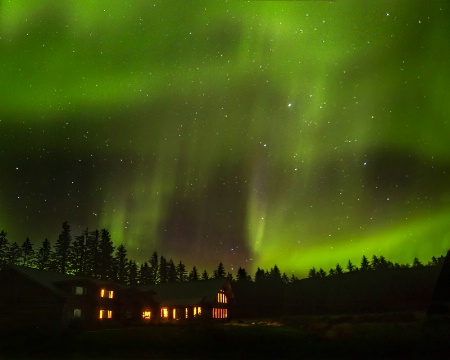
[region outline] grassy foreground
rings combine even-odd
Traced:
[[[146,327],[82,332],[67,332],[56,335],[34,333],[4,334],[1,340],[0,359],[62,358],[67,359],[236,359],[340,359],[392,358],[397,359],[450,358],[450,323],[447,317],[426,318],[424,314],[387,314],[309,317],[288,317],[273,319],[240,321],[227,324],[197,324],[179,323],[154,325]]]

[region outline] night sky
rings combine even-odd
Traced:
[[[362,256],[383,255],[392,262],[411,263],[416,256],[424,262],[450,249],[450,6],[448,1],[216,1],[212,0],[154,1],[2,1],[0,7],[0,226],[8,233],[8,241],[22,243],[28,236],[37,249],[45,238],[55,242],[65,220],[69,222],[74,237],[86,229],[109,228],[114,245],[125,244],[130,258],[143,262],[156,250],[161,255],[211,272],[221,260],[226,270],[235,273],[243,265],[252,275],[258,266],[267,269],[277,264],[281,271],[303,277],[312,266],[328,269],[351,260],[358,265]]]

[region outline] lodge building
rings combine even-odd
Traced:
[[[75,324],[86,329],[106,327],[130,326],[173,321],[212,321],[229,320],[232,315],[234,298],[230,281],[225,278],[153,285],[127,286],[111,282],[71,275],[63,274],[14,265],[7,265],[0,273],[0,328],[11,329],[27,327],[38,328],[67,328]]]

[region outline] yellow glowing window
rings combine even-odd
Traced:
[[[194,317],[198,315],[201,315],[201,307],[194,307],[193,311],[194,315]]]
[[[227,309],[215,308],[213,308],[212,311],[212,317],[215,318],[219,318],[219,319],[223,318],[227,318]]]
[[[151,316],[151,311],[147,310],[143,311],[143,312],[142,316],[144,320],[150,320]]]
[[[188,313],[188,308],[185,308],[185,318],[188,318],[189,312]]]
[[[103,319],[106,318],[111,319],[112,317],[112,310],[103,310],[103,309],[99,311],[99,319]]]
[[[111,290],[109,290],[101,289],[100,297],[101,296],[103,298],[107,297],[109,298],[113,298],[113,293],[115,293]]]
[[[164,318],[168,318],[168,308],[161,308],[161,317]]]
[[[220,303],[227,303],[227,298],[223,290],[221,290],[217,295],[217,302]]]
[[[176,316],[176,309],[173,309],[173,319],[174,319],[178,318]]]

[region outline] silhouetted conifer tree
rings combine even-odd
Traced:
[[[380,255],[379,258],[378,269],[376,270],[380,270],[382,271],[391,269],[393,266],[392,262],[386,260],[384,256]]]
[[[256,272],[255,275],[254,279],[255,283],[261,283],[265,281],[266,279],[266,274],[264,270],[258,267]]]
[[[177,281],[182,282],[186,281],[186,268],[185,264],[184,264],[180,261],[177,265],[176,267]]]
[[[100,250],[99,255],[99,275],[101,280],[107,280],[113,278],[113,258],[114,248],[109,231],[105,229],[102,229],[100,234],[99,249]]]
[[[69,254],[69,260],[70,268],[71,272],[77,275],[85,275],[86,249],[86,240],[88,236],[88,228],[80,235],[76,236],[74,240],[71,244]]]
[[[247,271],[243,268],[239,267],[237,274],[237,281],[251,281],[251,276],[247,274]]]
[[[350,272],[356,271],[357,269],[351,261],[352,260],[349,260],[346,267],[347,271]]]
[[[149,267],[150,275],[150,281],[152,284],[156,284],[159,283],[159,261],[157,252],[155,250],[152,255],[149,261],[149,263],[150,269]]]
[[[63,230],[61,232],[55,244],[54,249],[54,256],[55,266],[57,271],[62,273],[66,273],[68,269],[69,248],[72,240],[70,226],[66,220],[62,226]]]
[[[365,255],[363,255],[360,266],[360,271],[366,271],[371,269],[370,263]]]
[[[95,230],[88,233],[86,240],[85,265],[85,275],[92,278],[99,278],[99,269],[100,253],[99,246],[100,238],[100,234],[98,230]]]
[[[159,275],[160,283],[167,283],[168,281],[168,264],[166,258],[163,256],[160,257],[159,271]]]
[[[51,250],[51,245],[48,239],[46,238],[43,242],[41,246],[37,251],[36,258],[36,267],[41,270],[49,270],[51,267],[51,257],[52,259]]]
[[[340,275],[343,274],[343,270],[339,263],[337,265],[336,263],[335,271],[336,275]]]
[[[378,270],[380,265],[380,261],[378,257],[375,255],[373,255],[372,258],[371,264],[371,268],[374,270]]]
[[[136,286],[138,283],[138,268],[136,262],[137,261],[129,260],[128,265],[128,273],[127,284],[130,286]]]
[[[213,277],[216,278],[225,277],[226,274],[224,266],[222,262],[220,262],[216,270],[214,270]]]
[[[413,261],[412,267],[415,268],[423,267],[423,265],[416,256]]]
[[[18,265],[20,262],[21,253],[21,249],[17,242],[13,242],[9,247],[7,253],[7,261],[9,264]]]
[[[144,262],[144,263],[140,265],[138,277],[139,284],[142,285],[149,285],[150,283],[150,275],[149,266],[147,262]]]
[[[177,280],[177,272],[176,267],[172,259],[171,258],[168,262],[168,281],[169,283],[176,282]]]
[[[205,269],[202,274],[201,279],[202,280],[207,280],[209,279],[209,275],[206,269]]]
[[[119,282],[119,283],[126,284],[128,280],[129,262],[127,256],[127,251],[124,245],[122,244],[117,247],[114,259],[115,275],[115,280]]]
[[[4,231],[6,230],[2,230],[0,233],[0,267],[8,263],[8,259],[7,255],[9,247],[9,243],[7,239],[7,232]]]
[[[269,277],[272,282],[281,283],[281,273],[277,265],[274,265],[274,267],[270,269],[269,276]]]
[[[444,262],[445,258],[444,256],[440,256],[437,258],[434,256],[433,255],[430,261],[429,261],[427,265],[430,266],[442,266]]]
[[[34,262],[35,258],[34,253],[33,246],[29,238],[27,237],[21,247],[21,265],[30,267],[34,265]]]
[[[325,272],[321,267],[317,273],[317,276],[323,278],[327,276],[326,270]]]
[[[195,281],[199,280],[199,276],[197,268],[194,265],[193,267],[189,274],[189,281]]]
[[[317,272],[315,268],[316,267],[314,267],[310,269],[308,273],[308,278],[313,278],[318,276]]]

